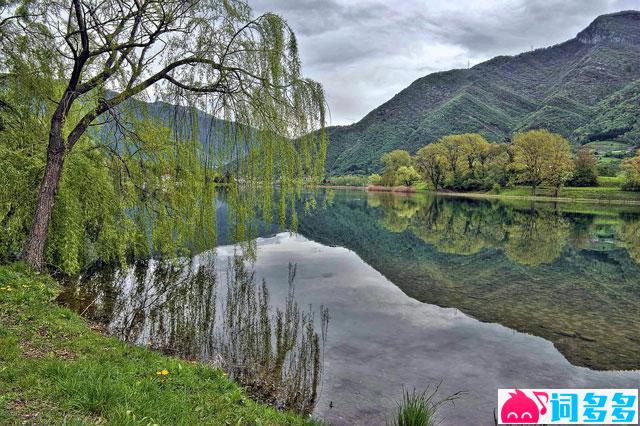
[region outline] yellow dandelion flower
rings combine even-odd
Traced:
[[[165,376],[169,374],[169,371],[167,369],[163,369],[161,372],[162,375]]]
[[[161,371],[157,371],[156,373],[157,375],[161,375],[162,374]]]

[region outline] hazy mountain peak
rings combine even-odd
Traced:
[[[608,41],[618,43],[640,43],[640,11],[635,11],[629,10],[600,16],[593,21],[589,26],[577,35],[577,39],[583,43],[588,44],[596,44],[604,41]]]

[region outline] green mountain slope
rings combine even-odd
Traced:
[[[360,122],[347,126],[329,127],[328,132],[330,140],[327,155],[327,170],[328,174],[369,173],[380,169],[379,157],[384,153],[397,148],[415,151],[449,133],[478,132],[493,141],[506,141],[513,132],[533,128],[546,128],[562,134],[576,144],[600,140],[619,140],[626,143],[640,144],[639,104],[640,92],[640,11],[626,11],[599,17],[572,40],[550,47],[512,56],[501,56],[467,69],[435,73],[417,80],[390,100],[367,114]]]

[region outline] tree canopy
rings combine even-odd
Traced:
[[[417,151],[416,158],[416,166],[418,171],[433,187],[436,191],[441,188],[445,178],[447,165],[445,157],[445,153],[443,147],[439,144],[430,144]]]
[[[164,188],[149,194],[150,183],[175,178],[176,188],[198,178],[209,184],[214,174],[231,170],[238,184],[231,192],[239,204],[258,204],[265,208],[270,203],[273,183],[279,182],[286,193],[305,177],[316,180],[323,174],[326,143],[324,132],[325,108],[321,85],[301,76],[296,37],[283,19],[271,13],[255,17],[244,0],[143,0],[134,2],[121,0],[43,0],[10,2],[3,5],[0,38],[0,65],[3,70],[3,92],[5,100],[14,103],[3,110],[17,126],[27,127],[28,110],[42,129],[21,134],[32,148],[28,155],[40,158],[33,164],[37,190],[28,214],[33,217],[25,244],[25,257],[33,266],[42,267],[52,214],[59,199],[61,180],[71,179],[76,192],[66,195],[77,200],[87,195],[76,190],[81,176],[64,174],[77,149],[94,150],[102,157],[92,164],[117,182],[117,199],[125,189],[120,183],[137,181],[130,187],[138,200],[157,198]],[[165,132],[141,116],[138,101],[156,98],[187,108],[192,115],[171,120]],[[193,144],[200,110],[227,123],[219,140],[204,147]],[[163,200],[152,209],[143,209],[154,223],[177,213]],[[34,96],[25,102],[10,94],[10,83]],[[4,210],[8,216],[15,216],[17,200],[11,199]],[[256,207],[237,209],[240,221]],[[16,121],[15,110],[23,111],[23,119]],[[114,130],[106,139],[104,129]],[[116,141],[112,136],[117,133],[121,138]],[[58,215],[69,214],[56,209]]]
[[[522,182],[530,184],[534,195],[537,186],[546,181],[557,190],[560,186],[570,178],[573,168],[569,143],[561,135],[552,133],[546,130],[530,130],[530,131],[516,134],[513,143],[515,152],[514,165],[520,176]]]
[[[560,135],[544,130],[532,130],[514,135],[514,143],[490,143],[479,134],[448,135],[435,142],[422,147],[412,158],[406,151],[395,150],[382,156],[381,160],[386,164],[385,175],[380,179],[371,179],[386,185],[395,185],[398,181],[407,182],[411,180],[401,178],[399,171],[403,171],[402,175],[406,175],[408,164],[415,164],[415,169],[425,184],[436,190],[443,188],[458,190],[493,190],[498,191],[503,187],[510,187],[519,182],[531,185],[533,193],[541,183],[553,189],[556,197],[567,182],[591,185],[597,185],[596,158],[589,149],[581,149],[574,157],[569,142]],[[628,181],[632,180],[634,172],[633,160],[629,160],[626,165]]]
[[[381,160],[384,165],[383,173],[381,181],[384,185],[392,186],[396,184],[397,178],[397,172],[400,167],[411,167],[413,164],[413,160],[408,151],[397,149],[382,155]]]
[[[598,174],[597,167],[597,159],[592,149],[583,147],[577,151],[575,161],[575,169],[570,184],[573,186],[596,186]]]

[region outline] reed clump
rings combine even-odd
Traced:
[[[389,423],[392,426],[434,426],[439,424],[440,420],[437,414],[441,407],[448,404],[452,404],[465,393],[460,391],[445,397],[440,397],[439,392],[442,381],[437,386],[429,386],[423,391],[417,391],[415,388],[410,391],[403,388],[403,397],[398,403],[392,419]]]

